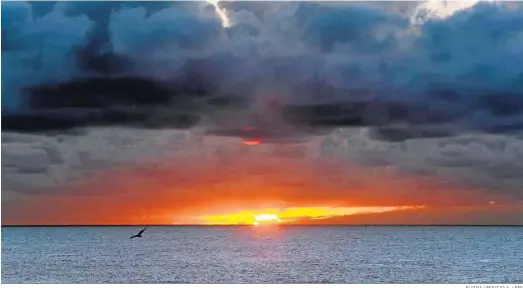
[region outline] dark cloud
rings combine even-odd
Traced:
[[[82,179],[95,171],[138,161],[154,156],[158,153],[170,152],[174,150],[178,153],[185,153],[183,144],[186,140],[186,132],[175,130],[167,130],[161,131],[138,129],[99,128],[95,129],[88,129],[82,134],[62,134],[58,135],[48,134],[34,135],[4,132],[2,134],[2,192],[9,191],[23,193],[36,193],[55,192],[56,187]]]
[[[234,25],[224,29],[212,6],[206,3],[92,2],[24,3],[3,4],[2,30],[7,36],[2,45],[3,63],[3,109],[4,131],[57,131],[94,126],[123,126],[157,128],[188,128],[198,125],[211,126],[225,131],[231,127],[215,127],[220,120],[215,111],[223,110],[227,118],[237,120],[235,131],[240,131],[241,122],[257,121],[236,115],[248,108],[256,109],[258,99],[272,93],[279,95],[287,106],[281,110],[283,125],[289,125],[298,131],[285,130],[288,136],[304,134],[308,127],[376,127],[373,134],[379,140],[396,141],[418,138],[451,136],[466,131],[487,131],[493,133],[512,133],[521,129],[523,103],[521,75],[521,42],[515,35],[523,29],[523,15],[517,5],[482,3],[443,19],[429,19],[415,27],[412,13],[420,13],[421,6],[381,5],[365,3],[221,3]],[[278,134],[273,125],[260,124],[267,135]],[[456,33],[467,36],[457,40]]]
[[[521,188],[523,184],[523,167],[519,159],[523,159],[523,142],[520,134],[512,135],[495,135],[483,133],[457,135],[444,138],[416,138],[401,142],[387,142],[374,139],[373,130],[352,128],[354,129],[341,129],[336,131],[322,142],[322,153],[325,157],[335,159],[345,159],[351,162],[380,167],[390,167],[422,176],[435,177],[440,177],[489,191],[493,195],[508,195],[517,199],[523,199],[523,192]]]

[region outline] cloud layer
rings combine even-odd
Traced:
[[[39,5],[17,2],[3,4],[3,31],[6,36],[2,47],[3,63],[3,117],[5,129],[20,131],[64,130],[77,127],[123,125],[156,128],[207,125],[210,113],[242,100],[257,106],[256,98],[276,94],[286,103],[309,106],[282,111],[286,121],[301,125],[378,127],[374,133],[379,139],[396,141],[414,137],[435,137],[480,130],[492,133],[510,132],[521,129],[523,118],[523,74],[521,50],[523,46],[523,11],[521,5],[500,3],[478,3],[465,9],[446,9],[425,3],[404,4],[279,2],[271,3],[225,3],[221,5],[232,24],[225,28],[213,6],[203,2],[149,3],[132,2],[63,2]],[[228,108],[226,118],[240,119],[240,108]],[[338,108],[324,107],[319,104],[336,104]]]

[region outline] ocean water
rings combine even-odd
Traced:
[[[387,227],[381,226],[353,227],[342,226],[330,227],[182,227],[152,226],[146,231],[143,238],[127,239],[143,227],[2,227],[1,283],[523,283],[523,227]]]

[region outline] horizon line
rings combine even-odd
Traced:
[[[279,224],[277,225],[266,225],[273,227],[319,227],[395,227],[523,227],[523,224]],[[2,224],[1,227],[36,227],[34,228],[41,227],[135,227],[139,226],[160,227],[255,227],[251,224],[184,224],[27,224],[29,225],[21,224]]]

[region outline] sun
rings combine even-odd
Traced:
[[[280,223],[280,220],[277,214],[259,214],[255,216],[254,219],[253,225],[256,226],[260,225],[273,224]]]

